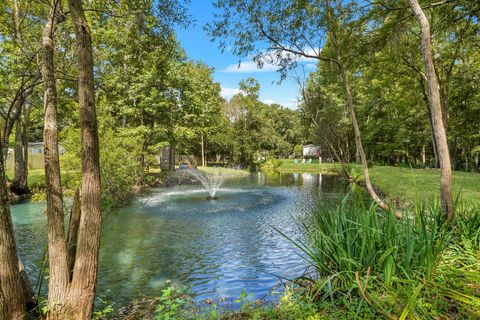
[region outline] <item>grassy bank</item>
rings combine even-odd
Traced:
[[[319,164],[318,160],[314,160],[310,163],[306,163],[302,164],[301,160],[296,163],[292,160],[280,160],[275,170],[279,172],[286,173],[313,173],[332,174],[336,174],[341,167],[338,163],[325,163]]]
[[[220,167],[198,167],[198,170],[208,173],[215,174],[220,174],[228,176],[245,176],[250,174],[251,173],[247,170],[230,168]]]
[[[45,186],[45,170],[43,169],[32,169],[34,170],[29,170],[28,175],[28,184],[30,188],[40,188]],[[10,170],[9,169],[6,173],[7,177],[11,180],[13,180],[14,176],[14,172]]]
[[[406,200],[415,202],[422,201],[431,201],[438,197],[439,181],[440,171],[437,169],[415,169],[394,167],[382,166],[375,166],[370,169],[372,179],[372,183],[389,196],[401,200]],[[480,174],[474,173],[453,171],[453,181],[452,190],[455,197],[459,196],[462,201],[469,204],[480,201]]]
[[[386,166],[372,166],[370,172],[372,182],[376,187],[391,198],[396,200],[413,202],[424,201],[431,201],[438,197],[439,179],[440,173],[438,169],[416,169]],[[471,204],[479,201],[480,197],[480,174],[474,173],[453,171],[453,192],[455,197],[459,196],[463,202]],[[318,161],[314,161],[310,164],[295,164],[293,160],[281,160],[277,169],[278,172],[336,173],[340,168],[339,164],[326,163],[318,164]],[[362,167],[354,164],[350,165],[360,172]]]

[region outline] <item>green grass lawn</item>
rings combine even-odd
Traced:
[[[403,201],[415,201],[432,200],[439,197],[439,179],[440,173],[438,169],[415,169],[386,166],[374,166],[369,169],[373,185],[391,198]],[[453,171],[453,193],[454,197],[460,196],[462,200],[466,203],[480,202],[480,174],[467,172]],[[282,160],[278,169],[279,172],[290,172],[333,173],[340,168],[339,164],[326,163],[318,164],[318,161],[314,161],[310,164],[295,164],[293,160]],[[354,165],[361,173],[361,166],[357,165]]]
[[[45,173],[44,169],[30,169],[28,175],[28,184],[31,189],[35,189],[38,188],[43,189],[45,186]],[[72,178],[73,175],[79,175],[80,172],[65,171],[61,171],[62,185],[69,187],[67,181]],[[8,169],[6,172],[7,177],[12,181],[14,177],[14,172]]]
[[[243,176],[251,174],[248,170],[219,167],[204,167],[198,166],[198,170],[208,173],[219,174],[231,176]]]
[[[415,169],[384,166],[375,166],[370,169],[372,183],[389,196],[402,200],[418,201],[431,200],[439,197],[439,183],[440,171],[437,169]],[[454,198],[460,195],[460,199],[466,203],[480,202],[480,174],[467,172],[453,171],[453,181],[452,190]]]
[[[198,170],[203,171],[207,173],[214,173],[232,176],[241,176],[248,175],[250,172],[247,170],[230,168],[222,167],[206,167],[198,166],[197,168]],[[161,172],[160,168],[157,164],[156,166],[151,166],[149,169],[149,173],[159,173]],[[178,169],[178,166],[175,167]]]
[[[332,174],[336,173],[339,168],[341,168],[340,164],[336,163],[325,163],[319,164],[317,160],[312,160],[312,163],[308,163],[302,164],[300,159],[297,164],[292,160],[280,160],[280,166],[276,169],[278,172],[289,173],[299,173],[304,172]]]
[[[44,187],[45,183],[45,173],[44,169],[33,169],[28,171],[28,184],[30,188]],[[14,176],[14,172],[10,170],[9,169],[6,173],[7,177],[11,180],[13,180]]]

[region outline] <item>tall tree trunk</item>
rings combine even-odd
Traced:
[[[17,93],[13,103],[10,107],[8,111],[5,119],[5,123],[3,129],[3,152],[4,160],[5,162],[8,154],[9,138],[15,123],[20,116],[22,110],[23,104],[26,98],[25,92],[22,92],[24,83],[19,89],[20,94]],[[13,0],[13,44],[15,55],[14,62],[15,66],[19,65],[18,57],[22,54],[21,45],[21,17],[19,5],[18,0]]]
[[[420,75],[419,82],[422,88],[422,92],[423,100],[426,106],[427,114],[429,120],[431,131],[432,146],[435,159],[435,168],[439,168],[440,167],[440,163],[439,161],[437,143],[435,137],[433,121],[431,109],[427,90],[424,83],[424,79],[422,75],[421,77]]]
[[[15,163],[14,168],[15,174],[12,186],[12,191],[20,195],[25,194],[29,192],[27,183],[28,165],[28,156],[27,133],[28,118],[26,112],[27,107],[26,105],[27,93],[25,92],[21,92],[18,104],[20,115],[16,122],[15,135],[15,147],[14,151],[15,157]],[[14,43],[19,55],[21,50],[18,50],[21,45],[22,38],[21,35],[21,22],[20,9],[18,4],[18,0],[14,0],[13,3],[14,37]]]
[[[426,152],[425,145],[422,145],[421,154],[421,156],[422,166],[425,167],[426,161]]]
[[[77,51],[79,70],[79,80],[78,84],[82,151],[82,171],[81,204],[81,215],[75,261],[71,285],[69,289],[68,306],[69,316],[74,319],[90,319],[92,315],[96,284],[98,265],[98,259],[102,218],[101,211],[99,144],[95,101],[92,39],[89,26],[84,13],[81,0],[69,0],[68,4],[73,19],[77,42]]]
[[[74,198],[70,214],[67,237],[68,264],[69,269],[70,273],[70,278],[73,274],[73,270],[75,261],[77,241],[78,241],[78,231],[80,222],[81,212],[80,189],[77,189]]]
[[[201,149],[202,163],[202,167],[205,167],[205,158],[204,141],[204,136],[202,132],[201,139]]]
[[[175,169],[175,147],[171,144],[169,145],[168,154],[168,159],[169,163],[168,165],[169,171],[174,171]]]
[[[54,319],[58,318],[69,282],[69,273],[67,261],[67,250],[65,241],[64,226],[64,214],[58,146],[57,117],[57,93],[55,79],[54,56],[54,35],[57,19],[59,12],[59,1],[55,0],[51,9],[49,19],[46,24],[44,29],[43,40],[44,58],[43,65],[43,78],[45,90],[44,99],[44,142],[47,212],[48,228],[49,283],[48,288],[48,304],[49,318]]]
[[[421,28],[422,46],[422,52],[425,65],[427,81],[429,92],[429,99],[431,108],[433,124],[433,130],[437,144],[441,175],[440,176],[440,193],[443,212],[449,220],[453,218],[454,213],[453,206],[453,202],[451,190],[451,164],[446,134],[443,122],[442,111],[439,88],[438,81],[434,66],[432,55],[430,28],[429,22],[424,12],[420,6],[417,0],[409,0],[410,5]]]
[[[346,72],[343,66],[340,61],[340,56],[338,55],[339,66],[340,72],[344,85],[347,97],[347,104],[350,114],[354,130],[356,149],[361,161],[363,169],[363,173],[365,181],[366,188],[369,194],[378,206],[384,210],[388,210],[389,209],[385,202],[381,199],[375,191],[371,183],[369,174],[368,165],[367,159],[364,151],[362,142],[361,138],[361,134],[357,120],[350,86]]]
[[[28,112],[26,102],[22,101],[23,108],[21,117],[16,122],[15,140],[14,157],[15,155],[14,168],[14,179],[12,185],[12,191],[20,195],[27,194],[29,193],[28,184],[28,142],[27,138],[28,128]]]
[[[6,182],[3,157],[0,157],[0,292],[0,319],[23,319],[26,313],[26,309],[27,301],[22,288],[22,281],[19,269],[19,262],[16,250],[13,228],[10,211],[10,206]],[[0,142],[0,155],[3,151],[3,146]]]
[[[13,227],[10,210],[10,205],[7,188],[4,161],[7,151],[3,149],[5,142],[8,149],[8,138],[13,124],[9,115],[6,120],[5,129],[6,134],[0,138],[0,319],[25,319],[27,308],[29,304],[33,303],[33,295],[29,281],[26,275],[22,264],[17,255]],[[14,0],[13,5],[14,33],[14,44],[16,48],[20,43],[20,15],[18,1]]]

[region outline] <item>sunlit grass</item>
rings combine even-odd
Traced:
[[[375,187],[390,198],[396,200],[412,202],[425,201],[432,201],[439,198],[439,183],[440,171],[437,169],[415,169],[402,167],[382,166],[372,166],[370,169],[371,180]],[[459,197],[465,203],[474,203],[479,201],[480,197],[480,174],[468,172],[453,171],[453,190],[454,197]],[[339,163],[324,163],[320,164],[315,160],[310,164],[303,164],[299,163],[295,164],[293,160],[281,160],[278,169],[279,172],[289,172],[332,173],[338,172],[341,167]],[[362,166],[356,164],[348,164],[360,171]]]
[[[248,170],[231,168],[221,167],[198,167],[198,169],[207,173],[220,174],[235,176],[240,176],[249,175],[250,173]]]
[[[431,201],[438,198],[439,190],[439,183],[440,171],[437,169],[416,169],[395,167],[383,166],[375,166],[370,169],[372,183],[389,196],[402,200],[417,201]],[[460,196],[462,201],[469,203],[478,202],[480,198],[480,174],[467,172],[453,171],[453,182],[452,191],[455,197]]]
[[[280,160],[279,166],[276,170],[283,173],[304,173],[302,172],[311,173],[334,174],[341,168],[341,165],[337,163],[323,163],[319,164],[317,160],[313,160],[309,164],[307,159],[306,163],[302,163],[302,160],[297,160],[296,164],[294,160],[290,159],[288,160]]]
[[[45,170],[43,169],[33,169],[28,171],[28,184],[30,188],[44,187],[45,183]],[[14,172],[10,170],[6,172],[6,176],[7,174],[8,179],[13,180],[14,176]]]

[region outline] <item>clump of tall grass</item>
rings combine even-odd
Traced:
[[[435,205],[419,204],[405,211],[402,219],[397,219],[393,212],[384,212],[352,192],[336,206],[320,206],[314,213],[313,218],[300,222],[306,234],[306,240],[291,240],[300,248],[313,270],[300,281],[305,287],[309,296],[321,301],[359,297],[380,314],[388,318],[393,317],[395,313],[402,319],[413,314],[426,318],[438,311],[480,315],[479,288],[474,289],[474,281],[479,280],[480,260],[478,245],[480,237],[476,222],[480,223],[480,216],[459,217],[455,228],[444,225],[440,207]],[[465,243],[459,247],[458,238]]]

